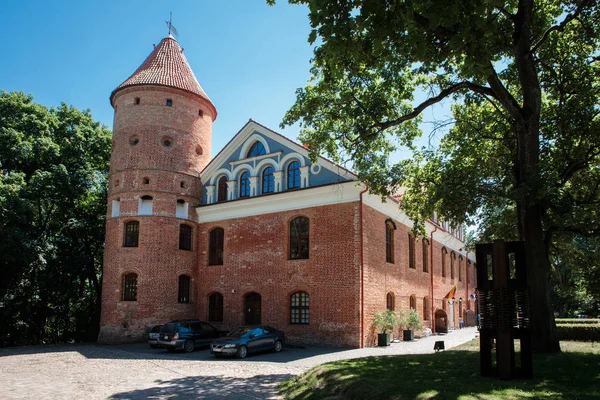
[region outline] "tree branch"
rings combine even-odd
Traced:
[[[489,74],[487,78],[490,87],[494,94],[492,97],[496,99],[506,108],[510,115],[514,120],[519,120],[522,118],[521,111],[521,107],[512,95],[506,88],[501,81],[491,63],[488,66]]]
[[[402,123],[413,119],[420,115],[426,108],[441,101],[451,95],[462,90],[467,89],[477,93],[490,96],[497,99],[497,97],[492,89],[466,81],[464,81],[446,88],[441,91],[438,95],[428,99],[413,109],[413,111],[399,118],[385,122],[377,122],[372,128],[378,127],[380,132],[381,131],[391,127],[396,126]]]
[[[590,0],[583,0],[572,14],[568,14],[565,18],[560,24],[552,26],[545,31],[542,37],[532,48],[531,53],[535,53],[540,46],[545,42],[551,33],[555,31],[559,31],[563,32],[566,26],[580,14],[583,9],[587,6]]]

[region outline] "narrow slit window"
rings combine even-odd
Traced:
[[[289,259],[309,259],[309,219],[305,217],[297,217],[290,221],[290,229],[289,234],[290,244]]]
[[[180,226],[179,245],[179,249],[184,250],[192,250],[192,227],[188,225],[184,224],[181,224]]]
[[[189,303],[190,301],[190,277],[186,275],[181,275],[180,277],[179,275],[178,290],[178,302],[181,303]]]
[[[130,273],[123,276],[123,294],[122,301],[137,301],[137,274],[133,273]]]
[[[223,228],[215,228],[210,232],[209,239],[209,265],[223,265],[224,241],[224,232]]]

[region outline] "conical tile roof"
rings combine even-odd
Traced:
[[[111,101],[117,91],[123,88],[135,85],[144,85],[148,84],[157,85],[161,85],[181,89],[196,94],[204,98],[214,107],[209,98],[200,85],[189,65],[185,56],[177,41],[170,34],[160,42],[137,70],[126,80],[113,91],[111,95]]]

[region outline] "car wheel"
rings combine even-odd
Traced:
[[[241,359],[245,358],[246,357],[248,352],[247,351],[247,347],[245,346],[240,346],[238,349],[237,353],[237,357]]]
[[[281,341],[277,340],[274,344],[274,351],[276,352],[280,352],[282,350],[283,346]]]
[[[195,350],[195,346],[194,342],[190,340],[186,340],[183,348],[185,352],[189,353],[194,351]]]

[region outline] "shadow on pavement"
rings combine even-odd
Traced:
[[[245,399],[254,398],[261,399],[276,398],[278,393],[278,384],[292,376],[287,374],[275,374],[273,375],[259,375],[249,378],[238,378],[214,376],[188,377],[163,381],[155,381],[156,386],[150,388],[133,390],[112,395],[109,399],[145,399],[154,398],[183,399]]]
[[[321,355],[336,353],[349,350],[345,348],[322,348],[318,347],[298,348],[285,347],[281,353],[266,352],[251,354],[244,360],[240,360],[234,357],[221,357],[217,358],[212,355],[206,346],[197,349],[191,353],[178,352],[170,353],[165,349],[153,349],[144,343],[108,345],[99,345],[91,344],[76,344],[32,346],[5,348],[0,348],[0,357],[41,354],[48,353],[77,352],[88,359],[141,360],[173,360],[227,362],[235,361],[239,362],[250,361],[281,363],[286,363]]]

